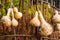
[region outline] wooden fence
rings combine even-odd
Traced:
[[[49,10],[47,6],[48,5],[48,0],[46,0],[44,1],[44,0],[13,0],[13,1],[12,0],[0,0],[0,14],[2,14],[2,15],[0,15],[0,19],[2,17],[2,15],[6,15],[7,9],[11,7],[11,4],[13,2],[14,6],[16,6],[18,9],[21,12],[23,13],[23,17],[17,21],[19,21],[19,25],[16,28],[14,28],[12,26],[8,28],[3,25],[2,22],[0,22],[0,40],[60,40],[60,35],[59,32],[56,30],[52,33],[53,34],[47,37],[41,37],[38,33],[36,29],[34,26],[32,26],[29,24],[30,20],[33,18],[34,14],[31,15],[31,14],[29,14],[31,12],[31,13],[34,13],[36,11],[36,5],[38,5],[39,9],[41,10],[44,16],[44,17],[47,22],[51,23],[51,24],[54,24],[51,21],[52,16],[54,15],[54,10],[55,8],[60,11],[60,7],[58,8],[55,7],[55,2],[53,0],[51,0],[50,6],[51,5],[50,13],[52,13],[50,14],[51,16],[50,18],[48,18],[48,14],[49,12],[48,12]],[[46,12],[43,11],[44,10],[44,4],[46,4]],[[45,15],[44,15],[45,12]],[[29,10],[31,10],[29,11]],[[46,15],[46,16],[45,16]]]

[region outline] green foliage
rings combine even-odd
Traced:
[[[14,5],[17,6],[19,5],[19,0],[14,0]]]
[[[7,9],[11,7],[11,3],[7,3],[9,4],[6,4],[5,8],[7,8]]]
[[[20,6],[20,8],[18,8],[21,12],[22,10],[22,6],[24,7],[24,11],[23,9],[24,13],[29,12],[27,13],[31,16],[33,16],[36,10],[36,5],[31,6],[32,5],[27,3],[29,3],[28,0],[24,0],[24,5],[22,5],[22,1],[21,3],[22,0],[14,0],[13,2],[15,7],[16,5],[16,7]],[[8,9],[9,8],[11,7],[11,1],[13,0],[7,0],[7,3],[5,5],[4,2],[5,4],[4,0],[2,0],[2,2],[3,8],[1,9],[2,15],[1,14],[0,12],[0,16],[4,15],[6,15],[6,12],[4,8]],[[47,18],[49,21],[51,18],[51,14],[52,16],[51,9],[52,8],[48,8],[48,14],[46,9],[47,5],[45,3],[44,5],[44,18]],[[38,4],[38,7],[41,11],[41,4]],[[26,10],[27,8],[28,7],[28,10]],[[28,4],[29,6],[27,6]]]
[[[51,8],[50,8],[46,6],[48,5],[44,4],[44,18],[48,20],[49,22],[51,18],[53,13],[51,13]],[[48,14],[47,12],[46,8],[47,9],[48,8]]]
[[[7,9],[11,7],[11,1],[9,0],[5,3],[5,8]]]
[[[4,8],[1,8],[0,11],[0,19],[1,17],[6,15],[6,12]]]
[[[1,11],[3,16],[7,15],[6,14],[5,8],[4,10],[2,7]]]

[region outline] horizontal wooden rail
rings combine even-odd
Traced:
[[[26,37],[32,37],[34,35],[26,35],[22,34],[18,35],[19,34],[15,35],[6,35],[0,36],[1,37],[13,37],[17,36]]]
[[[41,37],[41,39],[53,39],[57,40],[59,38],[53,38],[45,37]]]

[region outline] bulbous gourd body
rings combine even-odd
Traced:
[[[5,16],[3,16],[2,20],[4,25],[8,27],[11,26],[11,21],[9,17]]]
[[[54,15],[53,18],[53,22],[56,23],[60,23],[60,15]]]
[[[6,16],[3,16],[1,20],[2,20],[3,24],[8,27],[11,26],[11,20],[9,14],[10,16],[11,8],[9,8]]]
[[[39,28],[40,24],[40,23],[37,18],[33,18],[30,22],[30,24],[35,25],[33,26],[38,26]]]
[[[11,20],[8,18],[7,18],[4,23],[4,25],[10,27],[11,25]]]
[[[31,24],[38,27],[40,26],[40,22],[38,18],[38,12],[36,11],[34,18],[30,21],[30,25]]]
[[[44,36],[48,36],[52,34],[53,30],[52,26],[48,23],[47,23],[43,17],[43,16],[40,10],[39,11],[38,10],[41,22],[41,28],[39,30],[40,35]]]
[[[40,28],[39,31],[40,35],[44,36],[48,36],[52,34],[53,30],[51,26],[52,25],[46,24],[42,24],[41,30]]]
[[[16,19],[20,19],[22,17],[22,13],[20,12],[16,12],[14,15]]]
[[[16,27],[17,25],[18,27],[18,21],[16,19],[12,19],[12,26]]]

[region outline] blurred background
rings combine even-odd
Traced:
[[[0,0],[0,22],[1,20],[1,18],[7,14],[8,7],[9,8],[13,7],[12,6],[11,4],[12,2],[14,6],[17,7],[19,12],[22,12],[23,16],[21,19],[17,20],[19,23],[19,25],[14,29],[11,25],[11,27],[8,27],[4,26],[2,22],[1,21],[0,24],[0,40],[60,40],[60,32],[57,32],[57,31],[54,24],[51,19],[53,18],[51,17],[55,14],[54,9],[57,9],[60,13],[60,0],[37,0],[39,1],[35,0]],[[30,25],[30,23],[29,23],[31,19],[33,19],[36,9],[36,4],[38,6],[39,10],[44,10],[42,12],[45,20],[54,26],[53,29],[54,27],[54,32],[50,35],[46,37],[43,37],[39,35],[37,31],[35,26]],[[47,8],[49,7],[46,5],[50,4],[51,8]],[[10,16],[11,18],[11,13]],[[15,30],[15,33],[14,31]]]

